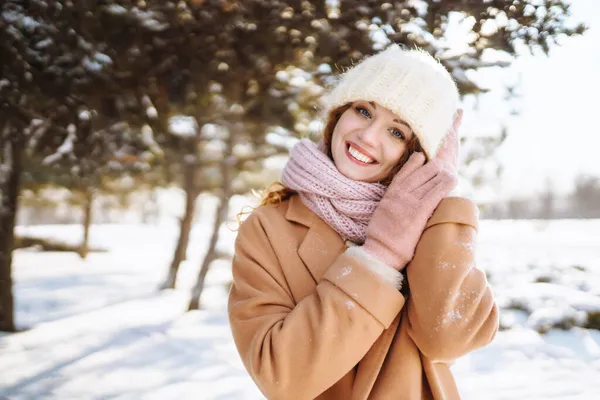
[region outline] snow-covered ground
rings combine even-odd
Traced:
[[[73,253],[42,253],[31,250],[15,251],[14,267],[17,319],[19,327],[30,329],[17,334],[0,336],[0,399],[261,399],[260,394],[246,374],[231,340],[225,310],[229,270],[226,262],[216,262],[208,276],[208,286],[202,299],[205,309],[186,313],[187,297],[209,237],[210,218],[200,218],[191,239],[188,260],[182,265],[178,289],[159,293],[155,289],[164,277],[174,246],[177,230],[176,225],[99,225],[92,228],[92,245],[107,248],[110,252],[93,254],[84,262]],[[600,221],[483,221],[478,246],[479,263],[488,274],[502,309],[502,324],[505,328],[489,346],[457,361],[453,368],[465,399],[555,399],[590,400],[600,398],[600,331],[575,326],[567,330],[551,328],[556,325],[584,325],[587,311],[600,311]],[[80,226],[54,226],[19,227],[18,231],[75,242],[80,234]],[[220,243],[222,250],[230,249],[235,234],[224,229],[225,239]]]

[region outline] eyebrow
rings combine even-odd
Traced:
[[[405,125],[408,128],[412,130],[412,129],[409,124],[405,121],[400,119],[394,119],[393,122],[394,122]],[[371,101],[369,101],[369,103],[372,107],[376,109],[377,107],[376,103]]]

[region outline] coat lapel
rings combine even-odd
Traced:
[[[304,205],[298,195],[290,197],[289,206],[285,216],[287,220],[301,224],[309,228],[307,233],[298,245],[298,255],[310,272],[316,284],[320,282],[325,273],[335,260],[346,248],[345,244],[341,236],[319,217]],[[397,316],[389,328],[385,330],[358,365],[357,372],[353,388],[352,400],[367,400],[384,362],[398,327],[401,316]]]
[[[317,285],[320,282],[326,271],[345,248],[344,242],[340,235],[336,232],[318,216],[304,205],[298,195],[295,195],[290,198],[289,205],[286,215],[286,219],[308,226],[309,230],[298,246],[298,254],[301,259],[311,274]]]

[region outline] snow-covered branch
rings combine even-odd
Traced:
[[[58,148],[55,153],[45,157],[43,161],[43,165],[49,165],[54,163],[62,158],[66,155],[73,152],[74,148],[74,143],[76,139],[76,129],[74,125],[70,124],[67,129],[68,134],[64,141]]]

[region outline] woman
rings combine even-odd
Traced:
[[[249,373],[267,399],[456,399],[460,397],[449,367],[455,359],[490,342],[498,329],[498,311],[484,273],[475,267],[474,243],[478,224],[477,206],[469,199],[447,196],[456,185],[458,149],[457,131],[461,117],[457,87],[448,73],[437,61],[421,50],[404,50],[395,45],[351,68],[327,97],[329,119],[320,145],[302,139],[294,148],[282,175],[283,186],[270,190],[260,206],[241,224],[236,243],[228,314],[236,346]]]

